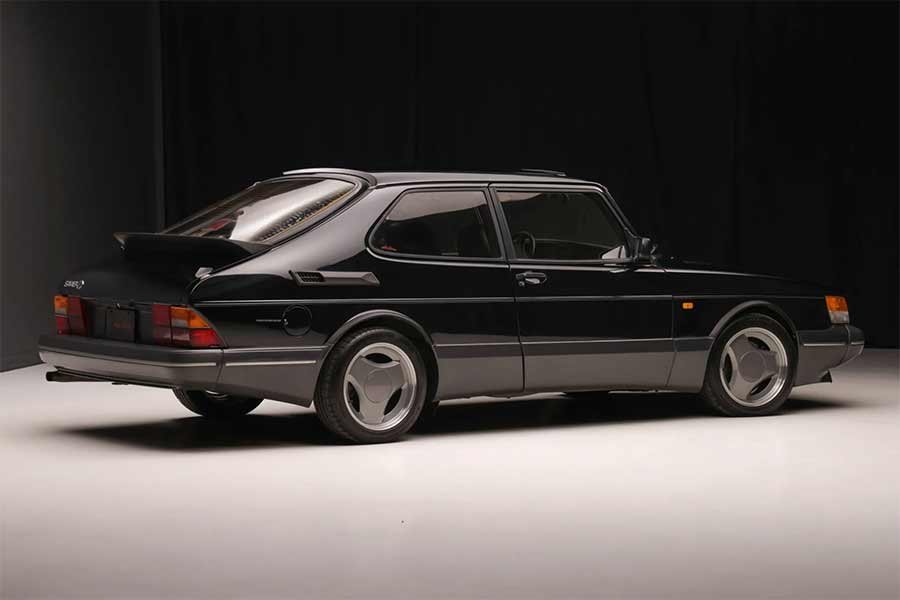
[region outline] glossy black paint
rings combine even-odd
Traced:
[[[84,281],[82,296],[100,299],[176,302],[192,305],[212,323],[226,344],[215,389],[307,404],[313,399],[318,373],[332,346],[349,328],[378,323],[399,328],[418,344],[431,365],[435,399],[487,394],[519,394],[545,390],[614,389],[673,389],[695,391],[702,385],[707,355],[717,332],[731,319],[745,310],[764,311],[780,319],[795,337],[801,332],[832,331],[823,298],[827,291],[812,285],[783,279],[688,266],[669,260],[573,263],[510,260],[510,237],[492,191],[498,187],[533,190],[569,187],[602,192],[630,236],[637,235],[601,185],[559,177],[491,174],[355,173],[342,170],[341,175],[359,181],[361,193],[336,213],[297,237],[197,279],[175,264],[137,262],[68,276]],[[505,251],[499,259],[451,260],[384,256],[366,246],[371,230],[396,199],[410,189],[481,189],[489,197]],[[804,379],[813,378],[846,358],[834,352],[805,363]],[[295,274],[300,273],[352,273],[351,279],[325,277],[308,286]],[[286,311],[302,311],[308,318],[301,332],[285,323]],[[540,284],[526,283],[526,275],[540,273]],[[694,303],[690,311],[681,306],[686,300]]]

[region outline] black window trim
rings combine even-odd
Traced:
[[[497,220],[501,224],[503,244],[508,257],[507,262],[513,265],[531,264],[536,265],[570,265],[577,266],[634,264],[634,258],[630,255],[632,250],[628,242],[636,236],[628,224],[623,219],[618,208],[604,188],[590,185],[542,184],[490,184],[489,189]],[[624,258],[585,260],[517,258],[506,218],[498,192],[558,192],[563,190],[577,192],[589,192],[598,194],[624,235],[626,248],[629,255]]]
[[[488,184],[450,185],[417,185],[406,188],[391,202],[369,230],[366,237],[366,247],[370,252],[379,257],[390,259],[404,259],[416,261],[450,263],[448,264],[474,263],[506,265],[507,261],[507,255],[504,238],[501,231],[494,201]],[[444,191],[477,191],[483,194],[486,202],[496,238],[499,253],[499,257],[453,257],[395,252],[386,252],[377,248],[374,244],[372,239],[375,233],[385,220],[395,206],[408,194],[420,192],[441,192]]]

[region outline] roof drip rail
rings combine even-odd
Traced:
[[[286,176],[295,175],[325,175],[329,174],[348,175],[364,180],[369,186],[373,186],[377,183],[374,177],[369,173],[362,171],[350,169],[321,167],[309,168],[286,171],[282,174]]]
[[[549,175],[560,177],[567,177],[567,174],[565,172],[553,170],[545,169],[525,168],[521,168],[518,172],[526,174]]]

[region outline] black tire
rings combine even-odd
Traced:
[[[315,403],[316,413],[325,427],[338,436],[356,443],[381,443],[395,441],[404,435],[417,422],[425,403],[428,384],[425,364],[415,345],[407,338],[394,330],[382,327],[372,327],[351,332],[338,342],[329,354],[320,374],[316,392]],[[383,342],[397,346],[407,355],[415,371],[416,383],[409,406],[409,411],[398,423],[385,430],[372,430],[360,424],[351,413],[344,396],[345,375],[354,356],[367,345]]]
[[[438,418],[440,402],[432,400],[426,399],[421,412],[416,422],[414,427],[416,431],[426,431],[434,425]]]
[[[262,398],[211,393],[201,390],[194,390],[174,389],[174,393],[183,406],[189,410],[201,416],[217,419],[229,419],[244,416],[253,410],[262,402]]]
[[[797,364],[797,350],[792,335],[777,321],[769,316],[753,313],[739,318],[723,329],[714,342],[709,357],[701,396],[710,407],[725,416],[756,416],[769,415],[779,411],[791,393]],[[766,330],[778,338],[787,353],[787,371],[783,386],[776,396],[759,406],[747,406],[737,402],[725,388],[720,371],[722,355],[729,340],[737,333],[748,328],[758,328]]]

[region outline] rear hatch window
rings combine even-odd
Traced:
[[[271,245],[296,234],[333,212],[355,193],[359,186],[346,181],[327,178],[289,178],[258,183],[245,190],[191,216],[163,231],[164,234],[225,239],[232,241]]]

